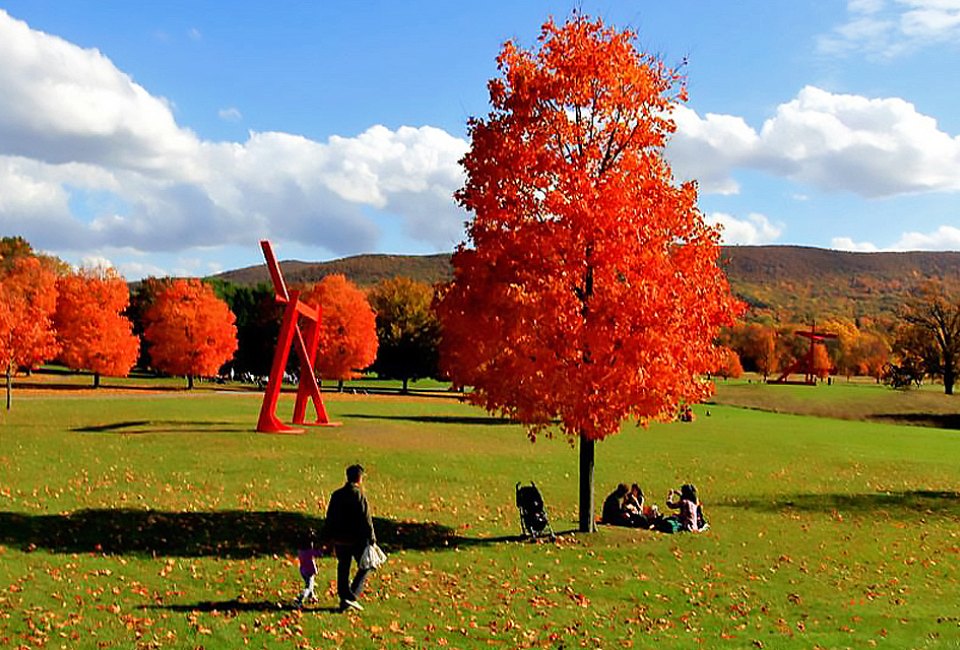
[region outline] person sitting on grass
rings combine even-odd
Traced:
[[[659,512],[655,506],[646,505],[644,501],[644,493],[637,483],[633,483],[628,493],[623,500],[623,510],[630,525],[637,527],[648,528],[652,527],[656,519],[660,516]]]
[[[628,517],[624,510],[624,497],[628,494],[629,489],[625,483],[620,483],[615,490],[606,497],[602,506],[601,523],[609,525],[625,526],[629,526],[630,522]]]
[[[671,517],[679,522],[681,530],[691,532],[699,532],[705,528],[705,521],[703,521],[702,508],[700,504],[695,486],[688,484],[683,484],[678,492],[672,488],[669,492],[666,504],[671,509],[678,510],[677,514]]]

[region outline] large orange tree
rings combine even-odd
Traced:
[[[62,349],[60,357],[66,366],[75,370],[88,370],[94,373],[94,386],[98,388],[101,375],[126,376],[137,361],[140,340],[132,333],[132,324],[123,313],[129,302],[129,291],[125,280],[111,269],[82,269],[77,272],[59,277],[57,283],[58,294],[55,324]]]
[[[487,117],[469,121],[471,147],[462,161],[467,181],[455,197],[473,216],[468,225],[469,244],[461,244],[453,256],[454,278],[438,305],[443,330],[442,353],[444,368],[457,384],[473,386],[471,401],[526,424],[531,438],[557,430],[580,446],[580,530],[593,531],[595,442],[619,431],[625,418],[646,421],[673,418],[679,403],[701,400],[713,390],[699,375],[715,368],[721,359],[714,342],[719,326],[731,323],[738,306],[718,265],[718,233],[701,217],[694,183],[677,184],[662,153],[673,127],[670,108],[685,96],[677,73],[634,47],[634,33],[608,28],[579,14],[562,25],[546,22],[535,49],[526,50],[508,41],[498,57],[500,75],[489,82],[491,110]]]
[[[321,377],[338,380],[341,390],[344,380],[360,376],[360,371],[372,364],[376,358],[378,346],[375,315],[365,293],[341,274],[333,274],[325,277],[301,297],[307,303],[321,305],[321,328],[318,357],[315,364],[315,369]]]
[[[161,284],[144,316],[146,322],[144,337],[150,344],[149,353],[153,367],[168,374],[187,376],[188,388],[192,389],[194,377],[216,375],[222,365],[231,359],[237,348],[235,318],[226,302],[217,297],[211,287],[197,279],[173,279]]]
[[[51,265],[31,254],[18,255],[7,258],[2,256],[0,267],[0,361],[6,377],[6,408],[10,411],[12,394],[12,375],[20,368],[33,368],[54,357],[59,350],[53,325],[53,318],[57,302],[56,275]]]

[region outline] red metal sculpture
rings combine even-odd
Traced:
[[[783,371],[780,377],[769,382],[773,384],[793,384],[816,385],[816,379],[814,364],[814,351],[816,345],[821,344],[828,339],[838,339],[837,334],[819,331],[816,330],[815,322],[813,322],[809,331],[795,331],[796,335],[810,340],[810,345],[807,354],[796,361]],[[787,379],[791,373],[798,373],[803,372],[805,376],[804,381],[788,381]]]
[[[323,404],[314,369],[314,365],[319,341],[321,312],[319,306],[315,307],[299,301],[300,291],[288,291],[279,266],[269,241],[261,240],[261,246],[274,287],[277,301],[285,304],[278,340],[256,430],[267,433],[303,433],[303,429],[286,425],[276,417],[276,409],[281,390],[283,377],[291,347],[294,346],[300,361],[300,375],[292,422],[296,425],[337,426],[341,423],[330,422]],[[317,415],[314,422],[304,422],[308,397],[312,402]],[[299,321],[302,316],[307,321],[303,333],[300,328]]]

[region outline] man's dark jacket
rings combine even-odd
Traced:
[[[349,482],[332,493],[328,507],[323,532],[323,536],[327,541],[336,545],[347,545],[354,546],[375,542],[375,535],[367,501],[359,485]]]

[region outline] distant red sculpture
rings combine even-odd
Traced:
[[[330,422],[323,404],[314,369],[314,364],[319,342],[321,309],[299,301],[300,291],[288,291],[279,266],[269,241],[262,239],[260,243],[272,279],[277,301],[285,304],[278,340],[256,430],[265,433],[303,433],[304,429],[285,425],[276,416],[276,409],[281,390],[283,377],[291,347],[294,346],[300,361],[300,375],[292,422],[296,425],[337,426],[341,423]],[[314,422],[305,422],[306,405],[308,397],[312,402],[317,416]],[[302,333],[299,322],[302,316],[307,322]]]
[[[809,331],[796,331],[795,335],[810,339],[810,345],[807,354],[796,361],[784,370],[780,377],[767,383],[778,384],[792,384],[815,385],[817,380],[814,365],[814,349],[817,344],[821,344],[828,339],[837,339],[838,335],[834,333],[820,332],[816,330],[815,322],[813,322]],[[789,374],[803,372],[806,378],[802,381],[788,381]]]

